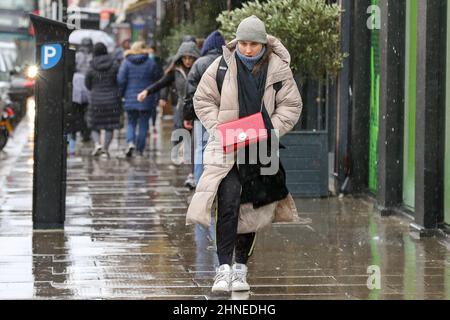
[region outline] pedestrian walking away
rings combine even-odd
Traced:
[[[149,125],[149,119],[156,108],[158,103],[159,97],[158,93],[149,95],[139,101],[137,97],[140,92],[160,79],[163,75],[163,70],[154,60],[149,58],[148,52],[144,43],[139,41],[132,45],[131,49],[125,52],[125,59],[120,68],[118,75],[118,81],[120,88],[121,95],[124,99],[124,108],[127,114],[128,121],[126,138],[128,146],[124,154],[128,157],[132,157],[135,150],[141,157],[145,149]]]
[[[120,65],[123,61],[125,57],[124,54],[126,51],[130,49],[130,39],[125,39],[119,44],[121,45],[117,47],[113,54],[114,58],[119,64]]]
[[[93,42],[91,38],[83,38],[81,42],[80,46],[77,50],[75,58],[76,66],[76,71],[73,77],[73,102],[76,103],[72,106],[74,113],[69,116],[69,136],[69,153],[71,154],[75,153],[76,131],[81,131],[82,138],[83,142],[89,142],[91,133],[87,125],[87,112],[90,96],[85,86],[85,77],[90,67],[93,56]]]
[[[290,67],[290,54],[278,39],[267,34],[264,23],[254,15],[243,20],[238,26],[235,39],[224,48],[223,56],[216,59],[203,75],[193,99],[195,112],[198,117],[210,134],[204,154],[204,170],[188,209],[186,224],[200,224],[210,228],[212,206],[216,199],[216,242],[219,265],[212,289],[213,292],[230,291],[246,291],[250,289],[247,279],[247,263],[253,251],[257,232],[272,222],[286,221],[295,221],[298,217],[296,206],[286,187],[284,171],[280,163],[278,171],[272,175],[261,175],[262,164],[258,156],[257,162],[236,163],[237,152],[225,153],[216,129],[218,125],[246,117],[262,111],[266,129],[276,129],[281,136],[293,129],[300,116],[302,108],[302,101]],[[223,69],[226,70],[220,85],[218,80]],[[269,135],[269,139],[277,138]]]
[[[76,64],[76,69],[72,81],[72,103],[66,113],[66,130],[68,137],[69,146],[68,151],[68,155],[74,155],[76,150],[76,145],[77,133],[80,132],[84,133],[88,131],[85,116],[90,100],[90,93],[85,85],[85,74],[82,73],[83,69],[87,73],[90,63],[92,59],[85,57],[85,52],[80,55],[75,55],[79,59]],[[88,67],[85,69],[82,61],[87,63]]]
[[[201,51],[201,57],[195,61],[188,75],[186,91],[186,95],[184,101],[183,111],[184,127],[187,128],[193,128],[194,154],[194,172],[193,172],[195,184],[192,186],[195,188],[203,171],[203,153],[208,137],[208,133],[198,118],[195,113],[193,102],[193,98],[200,80],[207,69],[214,61],[218,57],[222,55],[222,48],[225,44],[225,40],[218,30],[213,32],[206,38]]]
[[[109,158],[109,147],[113,137],[113,131],[120,128],[121,104],[119,96],[119,90],[117,82],[117,74],[119,66],[115,60],[108,54],[106,46],[102,43],[97,43],[94,47],[94,57],[86,76],[85,83],[87,88],[91,93],[91,101],[88,108],[87,118],[88,126],[92,131],[91,135],[95,145],[92,155],[97,156],[103,155]],[[103,145],[100,140],[101,130],[105,130],[105,135]]]

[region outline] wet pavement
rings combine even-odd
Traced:
[[[160,134],[150,136],[151,144],[144,157],[128,160],[121,156],[125,147],[124,132],[112,142],[112,159],[94,159],[90,156],[91,146],[79,144],[79,155],[68,159],[67,205],[65,231],[33,232],[31,213],[32,198],[33,134],[31,108],[27,119],[22,122],[4,153],[0,154],[0,299],[285,299],[450,299],[450,249],[444,240],[436,238],[417,240],[410,236],[409,220],[404,217],[380,217],[371,201],[352,197],[323,199],[295,199],[303,222],[299,224],[276,225],[258,235],[255,252],[249,264],[249,282],[252,288],[249,294],[211,295],[212,280],[217,262],[214,246],[214,229],[206,230],[200,227],[185,226],[185,214],[190,193],[183,185],[190,167],[173,165],[169,157],[171,120],[158,121]],[[377,282],[376,273],[369,279],[371,269],[376,271],[378,266],[381,276]]]

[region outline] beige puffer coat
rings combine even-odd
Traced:
[[[234,53],[237,45],[237,40],[233,40],[224,49],[223,55],[228,67],[223,83],[222,96],[218,91],[216,79],[216,74],[221,58],[216,59],[203,76],[198,86],[194,99],[194,106],[197,116],[208,131],[210,135],[204,154],[204,170],[188,209],[186,221],[187,225],[198,223],[207,227],[211,225],[211,210],[220,184],[235,164],[235,153],[224,154],[219,137],[215,132],[216,125],[239,119],[239,111],[236,57]],[[275,129],[282,136],[291,130],[299,120],[302,108],[302,101],[290,67],[290,54],[278,39],[269,35],[268,42],[274,52],[270,55],[264,98],[265,106]],[[238,228],[238,233],[243,234],[258,231],[272,222],[288,222],[295,221],[298,217],[297,210],[293,199],[290,194],[286,199],[254,210],[252,204],[241,204]],[[276,95],[273,84],[282,81],[282,87]]]

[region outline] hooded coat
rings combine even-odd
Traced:
[[[72,83],[73,83],[72,100],[74,102],[81,105],[89,103],[90,96],[89,92],[85,86],[85,77],[90,67],[93,56],[87,47],[82,47],[76,54],[75,63],[76,61],[76,67]]]
[[[174,84],[177,92],[178,99],[177,100],[176,111],[175,120],[174,118],[176,128],[182,128],[182,110],[184,99],[186,92],[186,86],[187,76],[190,70],[187,70],[180,65],[182,57],[186,55],[191,56],[197,59],[201,55],[195,43],[193,42],[185,42],[182,43],[173,59],[174,69],[168,73],[161,79],[156,83],[146,88],[149,94],[155,93],[162,89]]]
[[[238,40],[233,40],[223,50],[223,55],[228,68],[224,80],[221,95],[217,87],[216,76],[221,57],[217,58],[204,74],[194,96],[194,108],[199,119],[208,131],[210,135],[204,154],[204,170],[188,209],[186,220],[187,225],[196,223],[209,227],[211,223],[211,213],[220,183],[224,179],[235,164],[235,153],[225,154],[216,130],[216,125],[239,119],[239,106],[237,80],[237,69],[235,52]],[[273,51],[270,55],[264,97],[264,103],[275,130],[279,130],[279,135],[283,136],[293,128],[298,121],[302,110],[302,100],[290,67],[290,54],[278,39],[269,35],[267,40]],[[238,233],[244,234],[258,231],[273,222],[290,222],[298,220],[298,213],[292,196],[289,194],[287,198],[260,208],[254,209],[252,204],[241,204],[238,227]],[[273,85],[279,82],[283,83],[281,89],[276,93]]]
[[[88,108],[87,117],[87,124],[90,129],[95,130],[99,130],[103,129],[107,130],[120,129],[121,105],[116,77],[117,77],[118,65],[111,56],[106,54],[94,57],[91,63],[91,66],[86,76],[85,83],[86,87],[91,93],[91,100]]]
[[[125,51],[125,59],[121,65],[117,78],[119,84],[121,96],[125,98],[124,105],[124,109],[128,111],[132,110],[145,111],[151,111],[154,107],[155,109],[159,99],[158,94],[149,95],[142,103],[137,100],[137,97],[140,92],[160,79],[163,75],[162,68],[152,59],[148,58],[148,53],[142,50],[135,51],[131,50]]]
[[[187,79],[186,94],[184,100],[183,115],[184,120],[196,120],[198,119],[195,113],[193,103],[193,98],[200,80],[207,69],[218,57],[222,55],[222,48],[225,44],[224,38],[222,36],[219,31],[215,31],[206,38],[201,51],[202,55],[203,56],[196,60],[189,73]]]

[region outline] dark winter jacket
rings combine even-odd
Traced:
[[[222,52],[222,47],[226,45],[225,41],[223,37],[219,31],[215,31],[208,35],[209,36],[205,39],[201,52],[201,56],[204,56],[208,54],[211,50],[216,49]]]
[[[163,75],[162,68],[153,60],[149,58],[147,53],[143,52],[139,52],[127,51],[125,54],[126,57],[120,68],[117,79],[120,87],[121,96],[125,98],[124,106],[125,110],[132,110],[149,111],[156,107],[159,99],[158,94],[149,95],[142,103],[137,100],[137,97],[140,92],[160,79]]]
[[[86,76],[85,83],[87,89],[91,91],[91,101],[88,108],[87,119],[88,127],[93,130],[110,129],[116,129],[120,128],[121,105],[117,81],[118,65],[110,55],[101,55],[93,58],[90,68]]]
[[[222,53],[222,51],[217,49],[212,49],[204,56],[196,60],[190,71],[188,75],[186,89],[186,94],[184,98],[183,115],[184,120],[198,120],[194,110],[193,99],[195,93],[198,85],[204,73],[207,69]]]
[[[182,117],[181,111],[183,104],[184,97],[186,92],[186,85],[187,77],[189,70],[182,67],[182,63],[181,61],[182,57],[186,55],[198,58],[200,54],[194,42],[185,42],[182,43],[173,59],[173,63],[177,66],[156,83],[146,88],[148,91],[148,95],[159,91],[164,88],[168,87],[173,84],[177,92],[178,99],[177,100],[177,105],[176,107],[180,114],[180,121]]]
[[[86,126],[84,116],[87,109],[88,104],[80,104],[75,102],[71,102],[73,103],[67,105],[66,113],[65,118],[65,133],[75,133],[84,130]]]
[[[178,97],[182,97],[185,92],[185,87],[187,76],[188,71],[181,67],[176,67],[175,69],[167,74],[162,78],[151,86],[147,88],[149,94],[153,94],[173,84],[178,94]]]
[[[184,97],[183,116],[184,120],[196,120],[198,119],[195,113],[193,103],[193,98],[199,83],[204,73],[211,64],[221,55],[223,51],[222,47],[225,46],[225,40],[219,31],[214,31],[206,38],[201,51],[202,58],[197,59],[190,71],[188,76],[186,90],[186,94]]]

